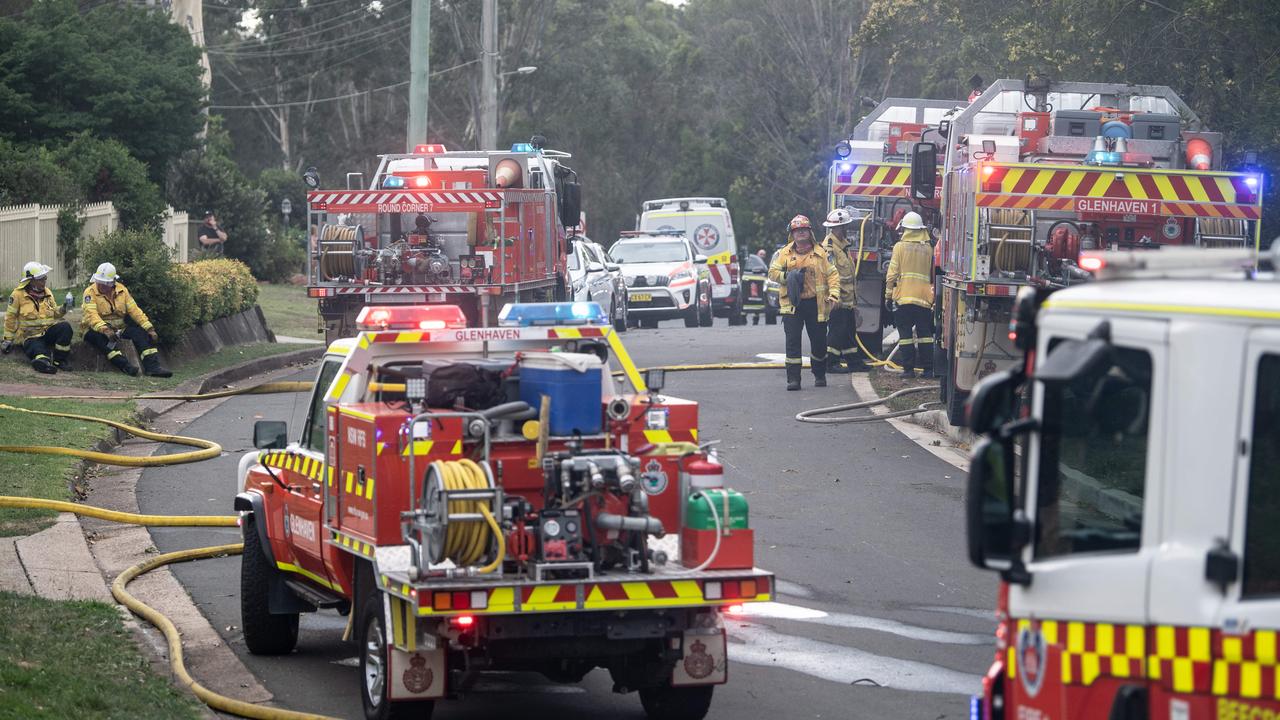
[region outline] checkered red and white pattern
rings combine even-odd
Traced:
[[[312,209],[333,212],[422,212],[446,210],[455,211],[476,211],[499,206],[503,199],[502,193],[492,190],[463,190],[429,191],[398,190],[394,191],[318,191],[307,194]]]

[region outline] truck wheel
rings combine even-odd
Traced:
[[[947,334],[950,340],[945,353],[945,377],[941,382],[941,392],[948,418],[948,422],[955,427],[962,427],[966,426],[964,408],[968,394],[959,390],[957,386],[957,366],[958,360],[954,351],[956,341],[953,331]]]
[[[246,514],[243,529],[244,548],[241,559],[241,607],[243,636],[249,652],[256,655],[277,655],[291,653],[298,641],[299,613],[271,614],[269,607],[269,590],[272,574],[279,571],[269,565],[258,535],[256,524],[252,516]]]
[[[715,685],[683,687],[673,687],[668,685],[640,689],[639,694],[642,705],[648,717],[654,720],[702,720],[709,710]]]
[[[392,702],[389,698],[389,648],[386,641],[388,636],[385,627],[382,598],[375,589],[363,602],[359,623],[360,631],[359,638],[361,693],[364,713],[367,720],[429,720],[434,710],[434,701]]]

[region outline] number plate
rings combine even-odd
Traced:
[[[647,302],[652,301],[652,293],[631,293],[629,296],[630,301],[635,302]]]

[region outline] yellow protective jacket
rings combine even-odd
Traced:
[[[829,307],[838,304],[840,300],[840,278],[835,266],[829,261],[827,251],[820,245],[815,243],[813,250],[806,254],[796,253],[794,243],[789,243],[775,254],[770,265],[768,278],[779,285],[780,314],[795,314],[795,308],[786,286],[786,273],[793,269],[807,269],[801,300],[813,297],[818,299],[817,306],[819,322],[826,322]]]
[[[136,303],[126,287],[121,283],[117,282],[114,287],[114,292],[110,297],[100,292],[96,283],[92,284],[84,291],[81,327],[85,330],[94,330],[102,333],[109,326],[118,331],[125,327],[125,316],[129,317],[143,329],[149,331],[154,327],[148,317]]]
[[[27,290],[28,281],[23,281],[13,291],[9,299],[5,317],[3,339],[8,340],[20,345],[28,338],[40,336],[49,328],[61,320],[66,314],[65,306],[56,302],[47,288],[42,296],[34,297]]]
[[[840,293],[839,308],[850,309],[857,306],[855,265],[849,251],[849,242],[839,237],[833,233],[829,233],[823,241],[823,247],[827,250],[829,260],[838,272]]]
[[[932,275],[934,254],[926,230],[921,229],[911,230],[904,230],[902,239],[893,247],[891,260],[886,276],[885,292],[886,298],[901,304],[910,304],[932,309],[934,293]]]

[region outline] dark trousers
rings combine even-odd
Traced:
[[[826,367],[827,326],[825,322],[819,322],[818,317],[817,299],[801,299],[795,306],[795,313],[781,316],[785,334],[785,349],[788,377],[799,377],[802,364],[802,333],[807,332],[809,340],[812,371],[816,377],[825,377]]]
[[[830,312],[827,324],[827,350],[830,362],[852,361],[858,356],[858,349],[854,338],[855,328],[855,312],[853,308],[833,308]]]
[[[158,352],[154,346],[147,332],[131,320],[126,319],[126,325],[124,329],[117,332],[118,336],[133,343],[140,359],[145,363]],[[103,333],[93,330],[87,330],[84,335],[84,341],[106,355],[109,360],[114,360],[118,357],[122,357],[123,353],[118,349],[113,349],[109,347],[111,340]]]
[[[72,325],[65,321],[61,321],[48,328],[43,334],[25,339],[22,347],[28,358],[33,362],[39,359],[63,364],[68,359],[73,333]]]
[[[911,304],[900,304],[894,312],[894,319],[899,335],[899,364],[906,370],[917,368],[927,371],[932,370],[934,334],[933,309]]]

